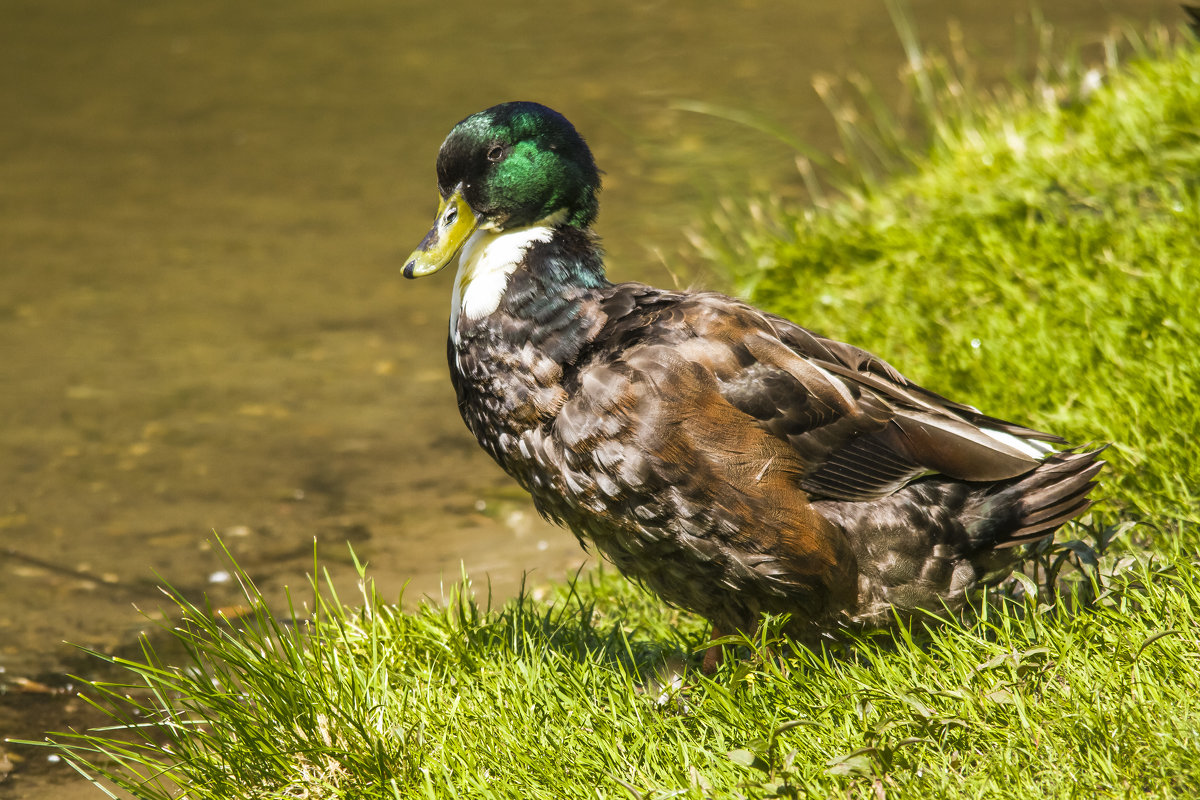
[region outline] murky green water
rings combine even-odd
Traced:
[[[374,0],[180,3],[163,0],[6,0],[0,11],[0,671],[0,681],[81,668],[64,640],[108,649],[132,640],[161,580],[226,603],[234,592],[209,578],[223,567],[208,541],[217,530],[269,593],[304,585],[314,538],[339,581],[349,582],[345,542],[350,540],[387,596],[433,594],[464,567],[504,596],[532,569],[534,581],[561,577],[583,558],[572,536],[546,525],[470,438],[457,415],[443,357],[450,278],[402,282],[399,261],[422,236],[436,204],[432,162],[442,137],[460,117],[505,99],[535,99],[564,111],[588,138],[606,175],[601,220],[614,278],[662,281],[697,271],[682,231],[720,197],[773,187],[787,195],[798,183],[788,147],[739,125],[671,109],[675,100],[697,100],[761,113],[812,143],[829,146],[831,127],[810,86],[815,73],[865,72],[887,93],[894,88],[901,51],[880,0],[823,3],[702,0],[691,2],[528,3],[516,8]],[[984,73],[1005,74],[1023,6],[914,2],[916,19],[930,41],[945,38],[944,8],[954,9]],[[1045,13],[1069,39],[1095,42],[1116,12],[1137,20],[1174,19],[1174,2],[1158,0],[1059,0]],[[0,736],[39,736],[44,724],[71,724],[60,700],[14,700],[0,697]],[[32,779],[39,753],[9,748],[17,776],[0,784],[0,796],[67,796]]]

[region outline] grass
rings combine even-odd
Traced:
[[[914,379],[983,408],[1083,440],[1113,441],[1101,504],[1056,545],[1043,547],[1028,570],[947,625],[840,639],[819,652],[788,649],[772,621],[710,680],[690,670],[705,639],[704,626],[605,571],[491,608],[477,604],[466,587],[452,604],[403,612],[375,596],[364,574],[361,597],[348,604],[321,587],[286,619],[271,612],[244,574],[247,612],[233,620],[174,596],[183,621],[164,630],[188,655],[170,665],[147,643],[139,659],[112,658],[127,678],[89,684],[84,696],[114,717],[114,728],[54,737],[79,769],[104,774],[139,798],[643,797],[860,797],[864,798],[1187,797],[1200,795],[1200,503],[1200,410],[1200,55],[1192,46],[1133,39],[1133,59],[1092,90],[1052,93],[1050,82],[988,98],[963,90],[962,72],[923,57],[913,77],[931,135],[919,149],[880,110],[875,127],[850,122],[844,101],[830,101],[843,126],[850,175],[832,196],[810,172],[814,207],[793,212],[764,203],[745,218],[733,210],[705,242],[714,259],[753,266],[737,277],[756,302],[883,354]]]
[[[231,622],[176,597],[187,622],[171,632],[190,654],[184,667],[167,666],[147,647],[141,660],[114,660],[140,680],[132,684],[92,684],[87,697],[117,715],[117,729],[58,739],[73,759],[101,757],[100,769],[142,798],[188,798],[634,797],[957,796],[970,797],[1187,796],[1200,786],[1200,697],[1196,694],[1200,571],[1185,561],[1168,567],[1140,559],[1123,570],[1085,613],[1067,613],[1064,606],[997,594],[968,626],[842,640],[822,654],[803,650],[783,661],[770,657],[771,625],[712,680],[690,673],[685,686],[663,677],[705,639],[696,619],[679,618],[611,572],[589,575],[540,602],[525,596],[490,612],[463,594],[447,607],[403,613],[375,597],[368,582],[353,606],[318,592],[300,626],[273,618],[252,584],[245,582],[249,613]]]

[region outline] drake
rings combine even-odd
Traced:
[[[461,416],[485,450],[532,495],[538,509],[668,601],[710,619],[714,636],[754,629],[762,612],[790,614],[791,631],[804,638],[842,626],[876,626],[919,613],[961,606],[973,590],[1004,578],[1019,560],[1019,546],[1044,538],[1088,508],[1100,451],[1054,450],[1061,438],[992,417],[920,387],[879,358],[718,293],[667,291],[636,283],[612,284],[606,279],[601,248],[590,227],[598,212],[599,173],[585,141],[562,115],[537,103],[511,101],[469,116],[454,127],[440,148],[436,166],[440,205],[432,227],[403,267],[406,278],[431,275],[459,256],[451,300],[448,358]],[[719,649],[709,648],[703,667],[714,670]]]

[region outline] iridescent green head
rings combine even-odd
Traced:
[[[542,223],[589,227],[598,210],[599,174],[588,146],[565,117],[549,108],[533,102],[509,102],[481,111],[458,123],[441,146],[437,161],[437,178],[441,202],[432,228],[405,264],[404,275],[410,278],[434,273],[448,263],[477,228],[500,231]]]

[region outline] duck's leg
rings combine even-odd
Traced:
[[[706,651],[701,667],[703,674],[708,675],[714,674],[723,661],[725,653],[725,645],[711,644]],[[739,626],[726,628],[714,621],[711,628],[710,641],[714,642],[725,637],[748,629],[751,640],[758,632],[758,621],[744,629]],[[768,658],[773,652],[773,648],[767,648]]]
[[[724,645],[714,644],[709,647],[705,653],[702,665],[702,672],[706,675],[713,675],[723,660],[724,649]],[[727,634],[720,628],[716,622],[713,622],[710,634],[710,642],[722,638]]]

